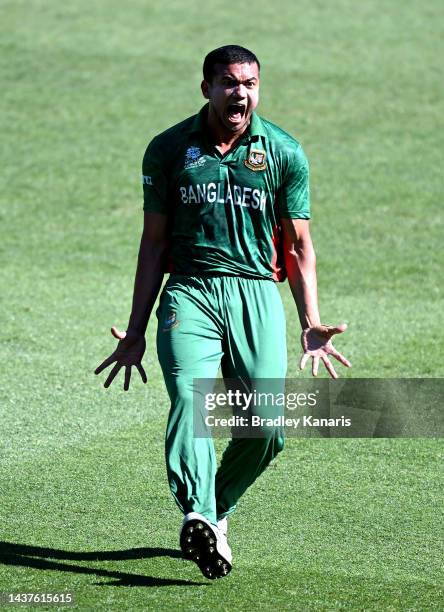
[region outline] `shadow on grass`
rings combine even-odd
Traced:
[[[158,548],[137,548],[119,551],[72,552],[58,549],[24,545],[7,542],[0,542],[0,564],[27,567],[43,570],[52,570],[92,575],[113,579],[112,581],[96,583],[102,586],[142,586],[146,587],[203,585],[207,583],[168,579],[88,567],[51,561],[47,559],[59,559],[75,561],[97,561],[143,559],[166,556],[173,558],[182,558],[181,552],[172,549]]]

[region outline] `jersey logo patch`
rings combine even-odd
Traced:
[[[202,166],[206,162],[205,158],[201,156],[201,151],[199,147],[191,146],[187,150],[185,155],[184,168],[186,169],[198,167]]]
[[[255,149],[251,149],[249,156],[244,162],[245,166],[254,171],[258,171],[266,169],[267,164],[265,160],[266,154],[264,150]]]
[[[174,310],[170,310],[167,315],[164,322],[163,330],[164,332],[169,331],[174,328],[178,326],[180,322],[177,319],[176,313]]]

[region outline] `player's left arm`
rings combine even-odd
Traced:
[[[338,376],[329,358],[331,356],[347,367],[351,366],[350,362],[340,353],[336,350],[332,343],[331,338],[336,334],[344,332],[347,328],[346,324],[332,326],[321,324],[318,303],[316,268],[316,257],[309,229],[309,220],[296,218],[282,218],[281,222],[285,264],[289,283],[297,308],[302,329],[301,342],[304,351],[301,359],[300,366],[302,370],[310,358],[312,358],[312,375],[317,375],[321,359],[332,378],[337,378]]]

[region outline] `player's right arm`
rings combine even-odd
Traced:
[[[135,279],[131,312],[126,332],[118,330],[115,326],[111,328],[111,332],[115,338],[119,340],[116,350],[98,366],[94,373],[98,374],[110,365],[115,363],[104,384],[105,388],[110,385],[122,367],[125,367],[124,389],[128,391],[131,375],[131,367],[136,366],[144,382],[146,382],[146,375],[141,362],[145,349],[145,332],[151,312],[155,303],[163,280],[167,250],[167,215],[159,213],[144,212],[144,226],[141,238]]]
[[[165,268],[165,262],[167,254],[167,215],[160,213],[144,212],[144,226],[140,244],[135,281],[131,314],[129,319],[127,331],[141,335],[145,335],[146,329],[151,312],[156,300],[161,286]]]
[[[142,172],[144,199],[144,226],[140,244],[133,296],[132,308],[126,332],[118,330],[115,326],[111,328],[111,333],[119,342],[115,351],[94,371],[97,375],[110,364],[115,363],[104,384],[105,388],[110,385],[121,368],[125,366],[124,390],[128,390],[131,376],[131,367],[135,366],[146,383],[146,375],[141,363],[145,348],[145,333],[150,315],[157,298],[163,279],[167,254],[167,222],[169,213],[168,202],[168,181],[165,169],[167,156],[159,138],[154,138],[145,152],[142,167]]]

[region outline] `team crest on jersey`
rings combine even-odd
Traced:
[[[179,325],[179,321],[177,319],[176,311],[172,310],[170,310],[167,315],[164,322],[163,330],[164,332],[169,331]]]
[[[255,149],[251,149],[250,153],[248,157],[243,163],[250,169],[254,171],[259,171],[265,169],[267,164],[265,160],[266,154],[264,150]]]
[[[206,162],[205,158],[201,156],[201,151],[199,147],[194,146],[190,146],[186,152],[184,164],[185,169],[193,168],[202,166]]]

